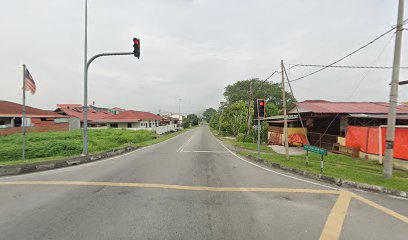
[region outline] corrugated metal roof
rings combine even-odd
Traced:
[[[350,114],[349,113],[350,117],[361,118],[370,118],[383,119],[387,119],[388,117],[388,115],[386,114]],[[399,114],[395,117],[399,120],[408,120],[408,114]]]
[[[317,100],[310,100],[297,103],[298,108],[300,113],[308,113],[306,112],[315,113],[346,113],[344,114],[353,113],[379,114],[388,114],[389,104],[384,102],[333,102]],[[397,114],[408,114],[408,106],[404,105],[399,105],[397,108]],[[288,112],[292,114],[297,113],[296,107]]]

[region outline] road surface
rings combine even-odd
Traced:
[[[204,125],[167,141],[120,156],[96,162],[72,167],[17,176],[0,178],[0,239],[10,240],[35,239],[307,239],[408,239],[408,201],[383,195],[336,188],[333,186],[257,165],[233,154],[212,135]]]

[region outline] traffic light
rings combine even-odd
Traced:
[[[266,103],[265,99],[256,99],[254,106],[255,109],[254,110],[255,118],[264,118],[265,116]]]
[[[140,39],[136,38],[133,38],[133,45],[134,49],[133,52],[134,56],[138,58],[139,60],[140,56]]]

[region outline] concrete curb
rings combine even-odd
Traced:
[[[320,174],[316,174],[302,170],[286,166],[283,166],[277,163],[273,163],[255,156],[250,155],[245,157],[254,162],[262,164],[266,166],[279,169],[312,179],[321,181],[339,186],[349,187],[368,191],[388,194],[405,198],[408,198],[408,192],[397,190],[370,184],[355,182],[338,178],[331,177]],[[236,150],[239,148],[233,147],[234,152],[238,154]],[[245,150],[244,148],[240,150]]]
[[[33,163],[15,165],[5,166],[0,166],[0,176],[16,175],[47,170],[54,169],[76,165],[92,162],[124,154],[135,150],[140,147],[127,147],[104,152],[90,155],[86,156],[73,157],[65,159],[55,160]]]

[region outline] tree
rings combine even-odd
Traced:
[[[226,87],[223,95],[226,99],[228,105],[234,103],[238,101],[248,101],[249,95],[248,93],[250,81],[254,82],[253,83],[253,97],[252,101],[255,99],[261,99],[265,98],[267,102],[274,104],[278,108],[280,113],[282,109],[282,89],[281,84],[277,83],[266,82],[258,79],[259,78],[254,78],[254,79],[239,81],[233,84]],[[288,109],[293,108],[295,100],[291,93],[286,92],[287,104]]]
[[[189,123],[188,119],[184,119],[182,122],[182,127],[185,129],[190,127],[190,123]]]
[[[235,136],[239,133],[245,133],[247,128],[246,122],[247,118],[247,106],[246,102],[242,101],[239,101],[229,105],[225,108],[224,109],[222,114],[220,123],[221,125],[221,131],[224,133]]]
[[[213,114],[215,114],[217,111],[213,108],[210,108],[206,109],[203,113],[203,117],[205,121],[209,123]]]
[[[213,113],[209,122],[210,127],[216,129],[220,128],[219,127],[219,123],[221,114],[219,112],[215,112],[214,115]]]
[[[200,120],[197,115],[193,114],[189,114],[188,116],[187,114],[187,120],[192,126],[196,126],[198,125]]]

